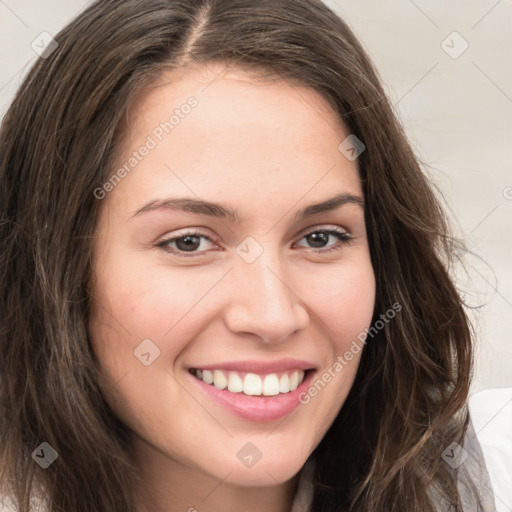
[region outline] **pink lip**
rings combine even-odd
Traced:
[[[288,415],[300,405],[299,397],[308,387],[316,371],[309,371],[300,386],[294,391],[276,396],[248,396],[242,393],[231,393],[227,389],[221,390],[196,378],[191,373],[187,372],[188,376],[200,387],[202,391],[224,408],[230,412],[242,418],[256,422],[266,422],[275,421],[283,418]],[[215,369],[220,369],[218,365]],[[297,365],[293,367],[297,370]]]
[[[251,360],[231,362],[224,362],[202,366],[200,365],[192,367],[194,368],[204,370],[220,370],[246,372],[256,373],[260,375],[297,370],[307,370],[316,368],[314,364],[306,361],[287,358],[274,361],[259,361]]]

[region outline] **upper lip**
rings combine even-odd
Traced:
[[[213,364],[192,366],[192,368],[204,370],[227,370],[245,372],[249,373],[264,374],[290,371],[297,370],[307,370],[314,369],[315,365],[307,361],[287,358],[273,361],[251,360],[225,362],[221,362]]]

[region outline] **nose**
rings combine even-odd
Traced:
[[[233,287],[230,291],[231,295],[225,312],[224,319],[227,326],[232,332],[239,334],[254,334],[266,343],[278,343],[287,339],[296,331],[300,331],[306,327],[309,321],[309,316],[302,299],[297,293],[297,277],[286,272],[284,267],[281,263],[278,255],[272,256],[268,247],[254,262],[248,263],[240,259],[236,263],[236,267],[232,273]]]

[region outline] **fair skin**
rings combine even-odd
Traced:
[[[223,390],[228,407],[204,389],[217,387],[200,381],[195,369],[246,362],[241,378],[257,364],[262,382],[269,373],[293,375],[293,367],[281,372],[261,370],[266,364],[299,361],[309,368],[304,378],[315,383],[371,322],[375,297],[375,283],[364,222],[364,209],[354,198],[363,198],[356,161],[349,161],[337,148],[349,133],[323,97],[313,90],[283,82],[258,81],[246,72],[213,64],[186,68],[180,74],[167,72],[156,85],[147,88],[133,104],[116,164],[120,168],[165,119],[194,95],[198,104],[168,133],[147,154],[102,200],[93,254],[94,286],[89,328],[93,346],[103,372],[107,398],[116,414],[133,432],[133,452],[147,482],[146,489],[156,511],[290,511],[297,485],[297,474],[339,412],[353,382],[361,354],[357,354],[309,403],[297,405],[277,419],[264,417],[270,407],[280,408],[285,391],[275,396],[257,396]],[[217,202],[238,212],[240,219],[229,219],[167,207],[139,211],[144,205],[172,197]],[[342,194],[352,198],[334,209],[295,219],[300,210]],[[243,395],[241,404],[258,402],[262,417],[243,417],[230,408],[230,397]],[[145,353],[158,346],[160,356],[146,366],[133,353],[146,338]],[[199,239],[182,239],[189,231],[200,231]],[[150,504],[140,497],[137,510],[144,511]],[[239,248],[256,258],[249,263]],[[324,233],[329,229],[342,233],[340,237]],[[254,465],[243,462],[261,456]],[[252,245],[240,245],[249,236]],[[178,241],[160,242],[181,236]]]

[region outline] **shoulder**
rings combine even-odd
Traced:
[[[18,510],[11,501],[8,501],[0,495],[0,512],[18,512]],[[38,512],[48,512],[48,508],[40,501],[36,500],[31,500],[31,511]]]
[[[31,497],[30,504],[30,512],[48,512],[49,510],[48,504],[41,493],[36,493]],[[18,512],[19,509],[15,506],[11,498],[0,494],[0,512]]]
[[[11,502],[6,501],[6,499],[2,496],[0,496],[0,512],[16,512],[15,508],[14,507]]]
[[[468,453],[467,460],[477,468],[472,471],[478,475],[480,483],[485,481],[481,474],[486,470],[497,512],[510,512],[512,508],[512,388],[495,388],[481,391],[472,395],[469,399],[469,410],[471,423],[468,429],[463,447]],[[478,464],[477,451],[483,459],[483,463]]]

